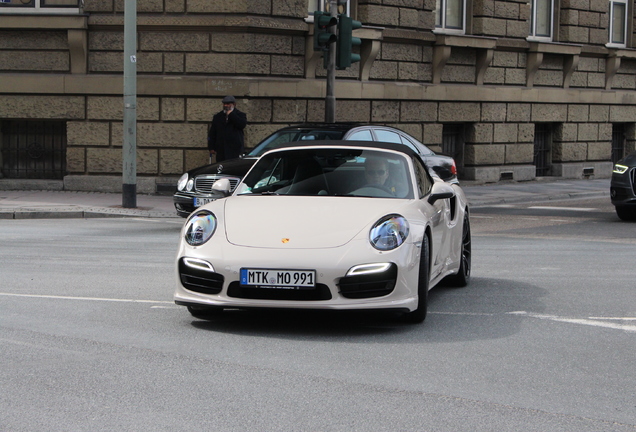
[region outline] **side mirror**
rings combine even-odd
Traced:
[[[220,192],[227,196],[230,192],[231,187],[230,180],[226,178],[222,178],[214,182],[212,186],[212,190]]]
[[[431,192],[427,200],[429,204],[433,204],[437,201],[441,199],[446,199],[455,197],[455,191],[451,185],[447,183],[441,182],[434,182]]]

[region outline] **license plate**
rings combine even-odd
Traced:
[[[194,207],[199,207],[203,205],[207,204],[216,200],[216,198],[199,198],[195,197],[194,200]]]
[[[244,286],[250,286],[268,288],[266,287],[294,288],[298,289],[305,288],[311,288],[315,287],[315,271],[311,270],[291,270],[269,269],[254,269],[242,268],[240,271],[240,284]]]

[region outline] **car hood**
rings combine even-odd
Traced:
[[[225,229],[227,238],[230,243],[240,246],[260,248],[302,249],[313,248],[334,248],[344,245],[356,237],[361,231],[368,230],[380,217],[398,212],[409,201],[405,200],[370,198],[275,196],[236,196],[225,200]]]
[[[221,174],[231,176],[243,177],[255,162],[258,158],[246,157],[244,158],[229,159],[221,162],[203,166],[189,171],[188,173],[190,177],[208,174]]]
[[[633,167],[631,166],[636,166],[636,152],[632,152],[622,159],[619,163],[628,166]]]

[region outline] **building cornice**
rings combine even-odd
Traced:
[[[346,80],[336,80],[336,93],[342,99],[403,100],[460,102],[513,102],[517,103],[594,104],[636,104],[636,92],[628,90],[550,88],[506,87],[484,85],[480,86],[449,84],[412,83]],[[190,97],[195,94],[199,97],[219,97],[230,93],[247,98],[305,98],[324,99],[326,82],[322,79],[207,77],[198,76],[176,77],[139,75],[137,87],[139,97]],[[0,81],[0,95],[105,95],[118,96],[123,94],[123,79],[122,75],[28,74],[2,74]]]

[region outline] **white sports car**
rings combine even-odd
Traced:
[[[211,318],[226,308],[259,308],[346,309],[367,310],[390,309],[403,312],[407,322],[422,322],[426,316],[428,291],[442,280],[452,285],[463,286],[468,283],[471,269],[471,241],[468,204],[461,187],[432,177],[421,158],[405,145],[385,143],[328,141],[311,143],[268,152],[258,160],[231,195],[197,209],[184,224],[176,262],[177,286],[174,298],[177,304],[186,306],[193,316],[204,319]],[[215,189],[228,193],[230,186],[225,178],[213,185]]]

